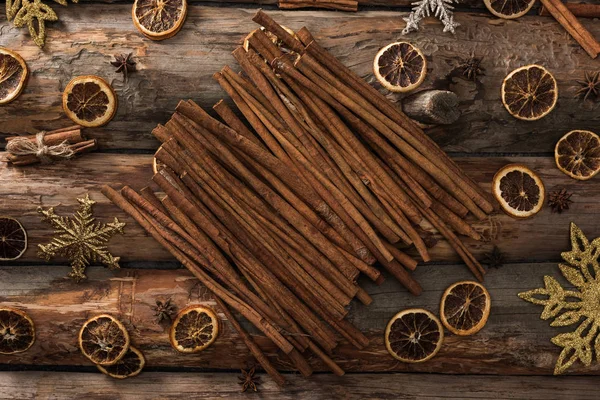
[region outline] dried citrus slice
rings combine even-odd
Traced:
[[[17,98],[21,92],[28,76],[28,69],[26,63],[20,55],[12,51],[2,47],[0,47],[0,105],[6,104]]]
[[[264,27],[257,28],[263,31],[266,35],[273,43],[279,47],[285,47],[282,41],[279,40],[278,37],[269,31],[266,31]],[[255,30],[246,36],[243,42],[243,47],[246,52],[250,47],[249,38],[253,35],[256,30]],[[298,39],[294,31],[287,27],[282,25],[281,27],[291,35],[297,39]]]
[[[555,159],[557,167],[563,172],[573,178],[579,180],[586,180],[591,178],[597,174],[600,170],[600,138],[594,132],[579,130],[575,130],[568,133],[559,140],[555,147]]]
[[[502,86],[502,100],[505,107],[511,115],[519,119],[530,121],[537,120],[543,117],[552,111],[556,104],[558,97],[558,90],[556,81],[552,74],[543,67],[538,65],[527,65],[511,72],[504,80]]]
[[[12,354],[25,351],[31,347],[35,340],[35,329],[34,324],[27,314],[19,310],[7,307],[0,307],[0,354]]]
[[[153,40],[162,40],[167,39],[177,34],[183,25],[187,12],[187,0],[135,0],[132,10],[132,16],[134,24],[145,36]]]
[[[106,314],[102,314],[94,317],[85,322],[79,333],[79,345],[82,352],[85,356],[97,365],[113,365],[123,358],[129,348],[130,340],[129,335],[122,323],[110,315]]]
[[[145,359],[142,353],[137,348],[130,346],[126,354],[119,361],[112,365],[106,366],[97,365],[98,369],[105,374],[117,379],[124,379],[138,375],[142,370],[145,365]]]
[[[544,186],[540,178],[531,170],[526,166],[514,164],[510,164],[500,169],[495,175],[493,179],[493,191],[494,195],[504,211],[510,215],[519,218],[526,218],[535,214],[541,210],[545,200],[545,191]]]
[[[393,92],[408,92],[418,87],[423,81],[426,75],[426,70],[427,66],[425,57],[420,50],[411,44],[406,42],[396,42],[388,45],[381,49],[377,54],[374,60],[373,67],[374,73],[377,79],[384,87]]]
[[[219,329],[217,316],[211,309],[198,305],[194,305],[183,309],[176,317],[170,329],[169,338],[173,347],[180,352],[185,353],[191,353],[201,351],[213,343],[218,335]]]
[[[534,4],[536,0],[484,0],[484,4],[491,13],[498,17],[505,19],[514,19],[520,17],[524,15],[531,9]]]
[[[491,305],[491,301],[489,293],[481,284],[471,281],[464,281],[455,283],[446,289],[441,299],[440,312],[441,321],[448,330],[457,335],[465,336],[474,334],[484,327],[488,319]]]
[[[427,310],[421,309],[408,309],[400,312],[393,317],[389,322],[386,328],[385,335],[385,343],[388,350],[392,356],[401,361],[411,363],[423,362],[430,359],[437,354],[441,347],[444,337],[443,328],[437,317]]]
[[[63,93],[63,108],[68,117],[73,121],[78,124],[85,127],[96,127],[104,125],[112,119],[117,109],[117,98],[115,93],[111,86],[103,79],[97,76],[89,75],[76,77],[69,82]]]
[[[27,248],[27,235],[25,230],[19,221],[11,217],[0,217],[0,261],[16,260],[21,257]]]

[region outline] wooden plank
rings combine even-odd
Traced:
[[[267,376],[263,376],[259,394],[240,393],[240,387],[237,383],[238,373],[213,373],[189,374],[147,372],[128,380],[118,381],[96,373],[16,372],[2,372],[0,376],[0,400],[44,399],[63,400],[76,398],[122,400],[147,399],[176,400],[184,398],[192,400],[223,398],[234,400],[258,396],[262,399],[294,400],[300,398],[310,400],[325,399],[332,400],[417,398],[422,399],[503,399],[526,398],[532,400],[563,399],[597,399],[597,377],[571,377],[566,379],[543,377],[448,376],[417,374],[353,374],[340,377],[329,375],[314,375],[308,380],[296,375],[287,375],[288,383],[285,388],[278,388]]]
[[[189,304],[203,304],[214,307],[214,302],[203,287],[185,270],[124,269],[114,273],[102,267],[88,268],[90,280],[77,284],[66,278],[68,267],[24,267],[6,266],[0,268],[0,303],[25,309],[36,323],[38,335],[35,343],[28,351],[14,356],[0,355],[0,365],[90,366],[77,347],[77,334],[85,319],[102,312],[107,312],[119,317],[129,329],[133,344],[145,353],[149,368],[173,367],[229,370],[243,368],[255,362],[237,334],[228,323],[224,323],[222,333],[212,346],[200,353],[184,355],[173,350],[169,343],[166,330],[155,323],[152,308],[156,300],[170,298],[179,309]],[[539,318],[542,308],[519,299],[516,293],[543,286],[543,275],[553,275],[567,287],[555,263],[541,264],[512,264],[489,272],[485,283],[492,298],[492,311],[486,327],[473,337],[459,337],[448,333],[441,351],[432,359],[422,364],[405,364],[397,361],[388,354],[383,343],[383,332],[388,320],[400,310],[412,307],[426,308],[437,314],[442,291],[453,282],[472,278],[462,265],[418,266],[415,277],[423,282],[424,293],[414,298],[390,277],[380,287],[368,282],[361,283],[375,300],[369,307],[352,302],[348,319],[371,339],[371,344],[360,352],[343,339],[333,353],[333,358],[348,372],[426,372],[456,374],[550,375],[561,348],[550,343],[550,338],[565,329],[553,328]],[[290,364],[264,336],[255,336],[258,343],[279,369],[290,370]],[[569,370],[574,374],[600,375],[600,364],[594,363],[588,369],[578,363]],[[311,356],[309,360],[317,372],[326,370],[318,358]],[[567,246],[556,248],[557,252],[567,250]]]
[[[257,26],[250,20],[256,9],[192,5],[185,26],[177,36],[165,42],[152,42],[142,37],[130,21],[130,4],[79,4],[60,9],[61,25],[48,26],[48,43],[43,52],[35,46],[24,29],[18,29],[3,21],[0,45],[18,50],[27,61],[33,73],[23,94],[18,100],[0,109],[0,136],[56,128],[69,124],[61,108],[61,92],[73,75],[96,74],[107,78],[118,92],[120,106],[115,119],[106,127],[88,131],[90,136],[98,139],[101,149],[156,149],[157,143],[149,134],[153,127],[166,121],[180,99],[192,98],[205,107],[210,107],[224,95],[211,76],[225,64],[235,64],[230,53],[245,35]],[[423,88],[452,89],[459,95],[463,117],[453,126],[431,130],[432,136],[448,150],[462,152],[503,152],[534,153],[551,152],[557,139],[573,128],[597,130],[600,125],[600,103],[582,103],[572,98],[576,88],[573,80],[582,76],[585,70],[594,70],[598,67],[552,18],[533,16],[508,21],[491,18],[488,13],[458,13],[455,19],[462,24],[455,35],[442,32],[441,23],[433,18],[424,22],[422,29],[405,37],[425,51],[430,67]],[[309,11],[273,11],[272,15],[281,23],[295,29],[307,25],[324,46],[362,76],[373,83],[372,60],[379,47],[402,37],[405,12],[367,11],[356,14],[315,10]],[[534,62],[545,65],[554,73],[559,83],[560,99],[553,113],[538,122],[523,122],[510,117],[500,102],[500,88],[503,77],[514,68]],[[455,67],[458,58],[467,56],[472,52],[485,57],[486,76],[477,84],[457,79],[452,85],[445,77]],[[109,64],[113,54],[133,52],[138,62],[139,72],[131,75],[128,84]],[[600,37],[600,24],[584,19],[584,24],[596,37]],[[398,101],[402,95],[390,94],[391,101]]]
[[[140,228],[134,221],[110,203],[98,192],[103,183],[116,186],[129,185],[138,190],[147,185],[151,176],[151,155],[102,154],[96,153],[87,155],[64,164],[18,168],[0,165],[0,215],[10,215],[20,219],[29,233],[30,242],[29,249],[19,261],[40,263],[37,254],[37,245],[49,241],[53,232],[49,224],[42,223],[36,210],[38,206],[48,207],[57,205],[56,212],[61,215],[69,215],[77,209],[76,197],[80,197],[89,192],[92,199],[99,201],[94,210],[100,220],[107,221],[116,216],[127,223],[125,238],[117,237],[111,241],[109,247],[114,255],[122,257],[123,263],[143,261],[172,261],[172,257]],[[522,162],[539,172],[549,192],[563,186],[574,193],[571,210],[562,214],[552,214],[548,206],[533,218],[521,221],[513,219],[500,211],[485,220],[472,222],[474,226],[486,239],[481,242],[466,240],[469,247],[478,258],[498,243],[510,261],[539,261],[558,260],[559,254],[555,249],[564,247],[568,242],[569,222],[574,221],[591,237],[600,236],[597,222],[600,211],[600,188],[593,179],[587,182],[576,181],[561,173],[550,157],[526,157],[522,158],[458,158],[458,162],[485,190],[489,190],[494,173],[502,166],[511,162]],[[442,240],[430,251],[434,261],[454,261],[458,260],[453,250]]]

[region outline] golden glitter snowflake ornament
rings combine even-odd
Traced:
[[[579,324],[573,332],[559,334],[551,339],[552,343],[563,348],[556,363],[554,375],[562,374],[579,359],[586,366],[590,366],[595,352],[596,361],[600,360],[600,238],[596,238],[590,243],[583,233],[575,224],[571,223],[571,238],[572,250],[561,254],[562,258],[569,264],[560,264],[559,267],[563,275],[571,284],[575,286],[575,290],[565,290],[557,280],[550,276],[544,276],[545,287],[536,289],[523,293],[519,293],[519,297],[531,303],[545,306],[540,317],[545,320],[553,318],[550,326],[568,326]]]
[[[48,221],[55,229],[55,236],[48,245],[39,245],[39,256],[49,261],[54,255],[60,255],[68,257],[71,263],[72,270],[68,276],[78,282],[86,278],[84,269],[92,262],[100,262],[110,269],[119,269],[119,257],[115,257],[109,253],[105,244],[111,237],[117,233],[123,234],[124,223],[115,218],[113,222],[105,224],[97,222],[92,213],[92,207],[96,202],[91,200],[87,194],[86,197],[77,199],[81,206],[79,210],[70,218],[62,217],[55,214],[53,206],[46,211],[39,206],[38,212],[44,216],[43,221]]]

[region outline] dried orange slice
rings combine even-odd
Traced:
[[[489,293],[481,284],[471,281],[464,281],[455,283],[446,289],[441,299],[440,312],[441,321],[448,330],[457,335],[464,336],[475,334],[484,327],[488,319],[490,313],[491,301]]]
[[[28,76],[28,68],[22,57],[17,53],[2,47],[0,47],[0,105],[6,104],[12,101],[18,97],[22,91]]]
[[[514,19],[520,17],[524,15],[531,9],[534,4],[536,0],[484,0],[484,4],[491,13],[498,17],[505,19]]]
[[[110,315],[106,314],[102,314],[94,317],[85,322],[79,333],[79,345],[82,352],[86,357],[96,364],[104,366],[115,364],[125,356],[130,346],[130,340],[129,335],[122,323]]]
[[[124,379],[138,375],[142,370],[145,365],[145,359],[141,351],[131,345],[126,354],[119,361],[112,365],[106,366],[97,365],[97,368],[102,372],[107,375],[117,379]]]
[[[266,35],[273,43],[279,47],[285,46],[281,40],[275,35],[269,31],[266,31],[264,27],[260,27],[259,29],[264,32]],[[256,30],[255,30],[246,36],[243,42],[243,47],[246,52],[250,47],[249,38],[253,35]],[[291,35],[297,39],[298,39],[294,31],[287,27],[282,25],[281,27]]]
[[[495,175],[493,179],[493,191],[494,195],[504,211],[511,216],[519,218],[526,218],[535,214],[541,210],[545,200],[545,189],[540,177],[526,166],[514,164],[510,164],[500,169]]]
[[[423,362],[430,359],[438,353],[443,342],[444,337],[443,328],[437,317],[427,310],[421,309],[408,309],[400,312],[393,317],[389,322],[386,328],[385,335],[385,343],[388,351],[395,358],[403,362],[412,363]]]
[[[0,307],[0,354],[12,354],[27,351],[35,341],[35,328],[33,322],[25,312],[15,309],[7,307]]]
[[[504,80],[502,86],[502,100],[505,107],[511,115],[519,119],[529,121],[537,120],[543,117],[552,111],[556,104],[558,97],[558,90],[556,81],[552,74],[543,67],[538,65],[527,65],[511,72]]]
[[[23,255],[27,248],[27,235],[25,230],[19,221],[11,217],[0,217],[0,261],[16,260]]]
[[[373,70],[376,78],[385,88],[393,92],[408,92],[418,87],[423,81],[426,75],[427,64],[424,56],[420,50],[411,44],[406,42],[396,42],[386,46],[379,51],[374,59]]]
[[[153,40],[162,40],[167,39],[177,34],[182,27],[186,17],[187,11],[187,0],[135,0],[132,10],[132,16],[134,24],[138,30],[147,37]]]
[[[198,305],[194,305],[183,309],[176,317],[170,329],[169,338],[172,346],[178,351],[184,353],[191,353],[201,351],[214,342],[219,332],[218,319],[214,312],[209,308]]]
[[[579,180],[586,180],[591,178],[597,174],[600,170],[600,138],[594,132],[579,130],[575,130],[568,133],[559,140],[555,147],[555,161],[558,168],[563,172],[573,178]]]
[[[63,108],[68,117],[77,124],[86,127],[96,127],[104,125],[110,121],[115,115],[117,108],[117,98],[115,93],[111,86],[103,79],[97,76],[89,75],[76,77],[69,82],[63,93]]]

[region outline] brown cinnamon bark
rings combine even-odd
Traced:
[[[357,12],[358,8],[358,0],[279,0],[278,5],[280,9],[289,9],[312,8],[319,8],[343,11]]]
[[[7,153],[5,161],[10,163],[16,166],[23,166],[35,164],[42,162],[36,155],[20,155],[18,156]],[[97,143],[96,139],[92,139],[88,140],[82,141],[69,145],[75,156],[89,152],[97,149]]]
[[[238,333],[250,351],[263,368],[271,377],[279,387],[285,385],[285,379],[276,369],[264,354],[248,333],[245,331],[225,304],[218,296],[215,296],[215,300],[230,323]]]
[[[574,3],[564,3],[565,7],[576,17],[592,18],[600,18],[600,4]],[[539,14],[543,16],[551,16],[551,14],[545,6],[541,6]]]
[[[600,44],[588,30],[578,21],[576,17],[565,5],[561,0],[540,0],[544,7],[582,47],[590,56],[591,58],[595,59],[600,53]]]
[[[259,329],[277,345],[284,353],[289,354],[294,348],[279,332],[277,328],[272,325],[257,312],[237,297],[231,294],[222,286],[207,274],[198,264],[193,261],[167,240],[169,238],[173,239],[172,234],[156,225],[151,223],[152,217],[139,211],[121,195],[113,189],[105,185],[101,191],[112,202],[133,218],[156,240],[170,252],[200,280],[205,286],[233,308],[239,312]]]

